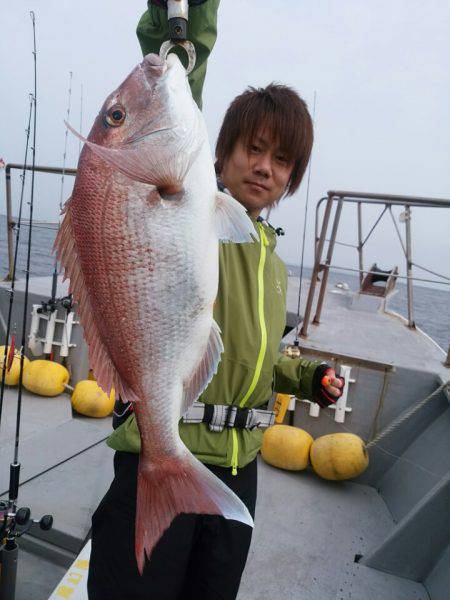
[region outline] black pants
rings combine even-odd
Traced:
[[[249,526],[217,516],[186,514],[177,516],[156,546],[142,576],[138,572],[135,556],[134,535],[138,455],[129,453],[117,452],[114,460],[115,478],[92,518],[92,546],[88,584],[88,595],[90,600],[229,600],[236,599],[251,540],[252,530]],[[257,483],[257,469],[255,460],[232,476],[231,469],[209,466],[210,470],[232,489],[245,504],[253,517],[255,510]]]

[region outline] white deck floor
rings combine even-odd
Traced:
[[[237,600],[260,600],[264,598],[279,600],[428,600],[428,595],[421,584],[374,570],[354,562],[355,555],[364,553],[383,539],[393,526],[392,518],[384,502],[373,488],[349,482],[328,482],[319,478],[311,471],[292,473],[279,470],[267,465],[261,460],[259,464],[259,489],[254,533],[249,557],[239,595]]]
[[[412,330],[408,328],[404,319],[395,313],[377,311],[374,307],[378,302],[377,298],[339,290],[330,285],[326,294],[319,326],[309,323],[308,330],[308,337],[300,340],[300,345],[305,348],[352,356],[389,365],[437,373],[445,380],[449,379],[450,369],[444,367],[445,353],[433,340],[420,330]],[[289,277],[287,305],[291,312],[297,312],[299,278]],[[309,281],[304,280],[302,288],[301,313],[305,310]],[[292,332],[285,340],[289,343],[295,338]],[[316,288],[316,297],[319,289],[319,282]],[[311,321],[315,314],[314,309],[311,314]],[[316,308],[316,300],[312,306]]]

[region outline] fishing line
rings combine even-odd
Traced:
[[[5,341],[1,380],[0,397],[0,425],[1,425],[3,402],[5,390],[6,373],[8,364],[7,355],[11,349],[10,344],[10,340],[12,313],[14,299],[16,272],[18,260],[18,253],[22,220],[23,199],[24,195],[26,174],[26,167],[28,155],[29,143],[31,124],[31,120],[33,108],[33,97],[30,93],[30,101],[28,118],[26,131],[26,141],[25,148],[24,165],[21,176],[21,188],[18,218],[15,245],[11,287],[9,291],[9,304],[7,321],[5,329]]]
[[[311,151],[311,155],[308,168],[307,188],[304,218],[302,242],[301,263],[300,271],[299,290],[298,294],[297,317],[298,321],[300,317],[300,309],[302,286],[303,273],[304,261],[304,255],[306,234],[306,230],[308,211],[309,200],[310,184],[312,160],[313,155]],[[315,90],[314,92],[313,109],[313,115],[312,120],[315,125],[316,99],[317,95]],[[299,346],[299,322],[296,328],[295,336],[294,345]]]
[[[16,427],[14,449],[14,458],[10,468],[9,506],[15,511],[18,492],[20,473],[20,464],[18,460],[22,398],[22,392],[24,361],[24,352],[26,340],[26,334],[29,288],[33,217],[34,199],[34,188],[36,156],[36,134],[37,112],[37,60],[36,39],[35,16],[34,12],[30,10],[30,16],[32,21],[33,33],[33,50],[34,76],[33,113],[33,131],[32,154],[32,164],[31,189],[29,207],[29,220],[28,241],[24,300],[23,321],[20,360],[20,364],[18,388],[17,405]]]
[[[64,185],[66,165],[67,148],[68,134],[68,128],[66,125],[65,130],[65,136],[63,158],[63,164],[61,178],[60,199],[59,206],[61,212],[63,208],[63,201]],[[69,75],[68,103],[66,114],[66,123],[70,122],[71,103],[72,87],[72,80],[73,74],[70,70]]]
[[[81,82],[80,101],[80,119],[79,132],[81,136],[82,134],[83,112],[83,85]],[[82,146],[81,138],[79,138],[78,154],[80,155]],[[66,130],[67,132],[67,128],[66,126]]]

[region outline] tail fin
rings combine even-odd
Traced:
[[[193,456],[187,454],[182,458],[146,466],[140,462],[138,474],[136,519],[135,530],[135,551],[139,570],[142,575],[145,563],[145,557],[149,558],[155,545],[175,517],[181,513],[190,513],[222,515],[226,518],[240,521],[253,527],[253,520],[245,505],[230,489]]]

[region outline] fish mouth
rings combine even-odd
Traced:
[[[153,85],[155,80],[163,76],[167,70],[168,66],[167,61],[157,54],[151,53],[145,56],[143,60],[140,64],[140,68],[141,68],[149,84]]]

